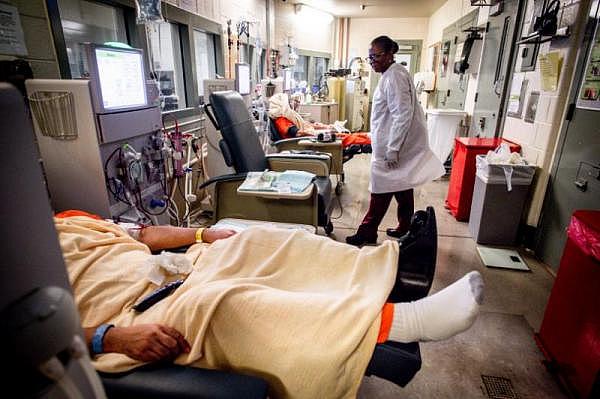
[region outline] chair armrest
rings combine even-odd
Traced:
[[[129,372],[115,374],[105,373],[99,373],[107,395],[112,399],[160,399],[164,398],[195,399],[220,399],[239,398],[262,399],[267,397],[268,386],[265,381],[260,378],[229,372],[174,365],[152,365],[139,368]]]
[[[227,182],[243,180],[247,177],[247,173],[239,173],[235,174],[230,174],[218,176],[209,179],[204,182],[197,187],[196,190],[200,190],[208,186],[221,182]]]
[[[306,147],[300,145],[299,142],[307,138],[308,137],[302,136],[304,137],[298,137],[286,139],[282,139],[277,141],[272,142],[272,145],[276,148],[277,152],[287,151],[292,150],[306,150]]]
[[[271,191],[251,190],[237,190],[237,193],[241,196],[248,196],[265,198],[276,199],[304,200],[305,200],[311,197],[312,193],[315,188],[313,183],[310,183],[302,192],[284,193]]]
[[[317,226],[319,221],[318,210],[319,196],[317,190],[311,190],[311,196],[306,199],[275,199],[253,196],[241,196],[237,190],[244,180],[231,178],[222,180],[215,183],[213,224],[222,219],[231,218],[281,222]],[[330,179],[324,177],[320,179]]]
[[[309,136],[298,136],[300,137],[296,137],[278,140],[273,142],[272,144],[275,146],[282,144],[291,143],[296,143],[301,140],[303,140],[309,138]]]
[[[329,176],[331,167],[331,155],[327,154],[303,154],[299,153],[281,154],[280,153],[267,155],[267,160],[269,165],[269,169],[276,171],[295,170],[300,170],[313,173],[318,176]]]

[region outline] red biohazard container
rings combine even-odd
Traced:
[[[536,337],[537,342],[546,357],[550,362],[552,370],[557,372],[560,379],[574,397],[581,398],[598,398],[600,393],[600,211],[590,211],[578,210],[572,216],[567,232],[567,239],[563,252],[559,268],[545,312],[540,330]]]
[[[470,212],[476,173],[476,155],[485,155],[488,151],[496,149],[500,144],[505,143],[509,145],[511,152],[520,152],[521,146],[501,138],[477,138],[459,137],[455,139],[455,143],[452,161],[452,166],[447,197],[445,202],[446,206],[458,221],[468,221]]]

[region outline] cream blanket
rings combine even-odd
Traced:
[[[305,122],[303,118],[295,111],[291,108],[289,102],[288,95],[284,93],[278,93],[269,98],[269,109],[268,114],[270,118],[284,117],[288,119],[297,126],[300,131],[304,131],[307,127]]]
[[[380,323],[380,311],[394,282],[399,247],[391,241],[385,241],[383,245],[359,249],[302,231],[254,227],[225,240],[192,246],[186,254],[194,265],[194,270],[173,294],[141,314],[137,314],[129,307],[157,287],[140,277],[139,269],[151,255],[147,247],[131,238],[114,224],[82,217],[54,220],[84,328],[111,322],[118,326],[146,323],[162,323],[178,329],[191,344],[191,352],[177,357],[176,364],[235,371],[262,377],[268,381],[272,397],[289,398],[354,398],[375,345]],[[98,370],[116,372],[133,368],[142,364],[121,354],[107,354],[98,357],[94,364]]]

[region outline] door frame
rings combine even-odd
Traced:
[[[406,40],[394,39],[394,43],[395,41],[401,49],[401,46],[413,46],[413,52],[402,52],[400,49],[396,54],[411,54],[411,57],[415,57],[415,61],[411,66],[409,72],[414,78],[414,74],[420,69],[421,59],[421,55],[423,48],[423,40]]]

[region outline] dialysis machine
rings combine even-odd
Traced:
[[[366,81],[359,76],[357,77],[348,77],[346,80],[346,103],[345,101],[346,110],[347,128],[351,131],[355,131],[366,130],[367,125],[369,98],[368,94],[367,94]]]
[[[170,200],[168,181],[184,175],[180,135],[177,131],[168,138],[163,135],[161,112],[156,101],[156,83],[146,81],[142,50],[91,44],[85,44],[88,79],[64,80],[27,80],[26,85],[52,206],[55,211],[80,209],[109,218],[142,223],[169,224],[168,208]]]
[[[368,78],[370,69],[365,62],[359,57],[355,57],[350,62],[348,68],[352,74],[346,78],[345,106],[346,108],[345,119],[347,119],[347,128],[351,131],[368,130],[369,96]],[[353,68],[354,64],[358,67]]]

